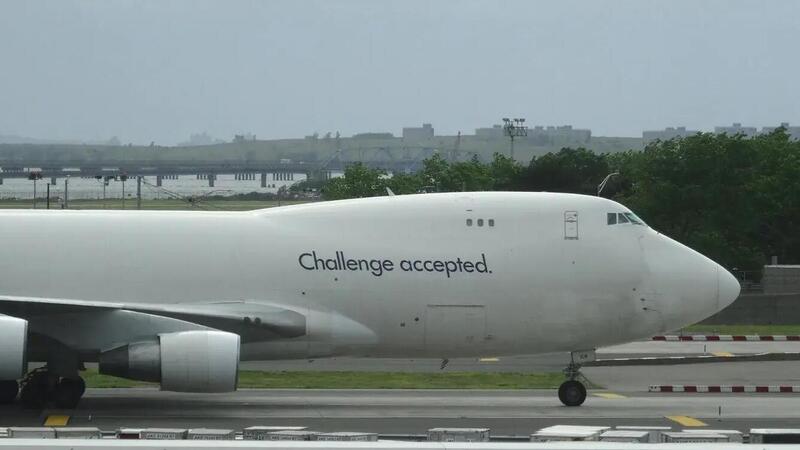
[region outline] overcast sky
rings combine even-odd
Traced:
[[[260,138],[300,137],[314,132],[341,131],[343,135],[366,131],[389,131],[399,135],[401,128],[431,121],[439,134],[471,133],[506,116],[524,116],[530,124],[569,124],[592,129],[594,135],[641,136],[641,130],[681,125],[704,130],[736,121],[763,127],[785,121],[800,124],[799,84],[800,2],[796,1],[429,1],[62,1],[0,0],[0,133],[54,139],[105,139],[117,135],[123,142],[171,144],[186,140],[190,133],[203,131],[229,140],[234,133],[253,132]]]

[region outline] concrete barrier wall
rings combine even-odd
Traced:
[[[764,269],[762,281],[764,292],[769,294],[776,293],[795,293],[800,292],[800,265],[765,265]]]
[[[763,294],[743,294],[727,308],[701,322],[701,324],[722,325],[793,325],[800,324],[800,293]]]

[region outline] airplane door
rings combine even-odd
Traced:
[[[579,239],[578,228],[578,211],[564,211],[564,239],[569,240],[575,240]]]
[[[487,337],[486,310],[485,305],[428,305],[425,317],[425,346],[430,352],[438,353],[443,357],[455,356],[461,351],[468,349],[474,350],[476,346],[482,346]]]

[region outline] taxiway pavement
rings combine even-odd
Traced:
[[[719,384],[800,385],[800,362],[765,362],[717,363],[670,366],[588,367],[583,372],[591,381],[607,389],[592,390],[583,407],[571,408],[561,406],[554,390],[245,390],[227,394],[184,394],[164,392],[148,388],[124,389],[90,389],[75,411],[24,411],[17,405],[0,406],[0,426],[40,426],[49,415],[67,414],[71,426],[96,426],[106,430],[121,427],[200,427],[240,429],[252,425],[298,425],[321,431],[366,431],[387,434],[423,434],[430,427],[489,427],[494,435],[526,435],[540,428],[554,424],[631,425],[658,425],[682,428],[682,423],[702,423],[713,428],[730,428],[744,431],[757,427],[800,428],[800,394],[734,394],[648,393],[648,386],[655,384]],[[598,350],[599,358],[710,354],[724,352],[735,354],[800,351],[800,343],[790,342],[638,342]],[[441,360],[422,360],[337,358],[311,361],[272,361],[242,364],[242,369],[295,370],[440,371]],[[496,371],[525,372],[559,371],[565,366],[569,355],[555,354],[532,357],[493,357],[451,360],[443,371]]]
[[[239,429],[253,425],[283,425],[302,426],[321,431],[363,431],[387,434],[424,434],[430,427],[489,427],[494,435],[526,435],[546,426],[555,424],[630,425],[656,425],[683,428],[688,424],[745,431],[757,427],[800,427],[800,395],[770,394],[655,394],[641,393],[625,394],[606,391],[592,391],[584,406],[572,408],[561,406],[554,390],[321,390],[243,390],[235,393],[210,395],[165,393],[154,389],[89,389],[78,409],[70,412],[59,411],[27,412],[9,407],[0,408],[0,422],[5,426],[41,425],[47,415],[70,414],[70,426],[93,426],[112,430],[118,427],[204,427]]]

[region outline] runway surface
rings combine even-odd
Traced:
[[[590,396],[582,407],[568,408],[561,405],[554,390],[290,390],[245,390],[228,394],[184,394],[161,392],[155,389],[89,389],[76,411],[24,411],[17,405],[0,407],[0,426],[40,426],[49,415],[68,414],[71,426],[96,426],[109,431],[121,426],[202,427],[239,429],[253,425],[298,425],[321,431],[365,431],[386,434],[423,434],[430,427],[489,427],[494,435],[525,435],[552,424],[633,425],[661,425],[681,429],[687,424],[703,423],[712,428],[748,430],[759,427],[779,427],[800,428],[800,394],[729,394],[647,393],[650,384],[800,384],[800,362],[740,363],[664,366],[610,367],[585,368],[584,373],[590,380],[606,389],[590,391]],[[738,354],[800,350],[800,343],[756,342],[750,343],[639,342],[599,350],[599,358],[728,352]],[[341,358],[328,360],[244,363],[242,369],[301,370],[440,371],[440,360],[384,360]],[[532,357],[494,357],[452,360],[443,371],[490,371],[535,372],[562,370],[568,359],[566,354]]]
[[[713,428],[748,430],[754,427],[800,427],[800,395],[757,395],[621,394],[593,391],[584,406],[575,408],[561,407],[553,390],[515,391],[384,390],[246,390],[230,394],[205,395],[168,393],[139,388],[89,390],[79,408],[71,413],[70,426],[93,426],[112,430],[118,427],[206,427],[239,429],[250,425],[295,425],[323,431],[365,431],[386,434],[424,434],[429,427],[489,427],[494,435],[526,435],[542,427],[557,424],[628,425],[659,425],[684,428],[679,422],[696,420]],[[3,408],[0,412],[1,425],[41,425],[46,416],[64,413],[59,411],[23,412],[15,408]]]

